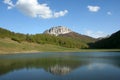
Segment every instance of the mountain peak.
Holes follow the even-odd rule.
[[[68,28],[63,26],[56,26],[58,27],[53,27],[43,32],[46,34],[52,34],[57,36],[61,34],[64,34],[72,32],[73,31]]]

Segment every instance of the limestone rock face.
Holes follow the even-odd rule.
[[[53,27],[48,30],[45,31],[44,34],[51,34],[57,36],[61,34],[64,34],[72,32],[69,28],[61,26],[57,26],[59,27]]]

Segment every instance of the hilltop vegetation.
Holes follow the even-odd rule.
[[[83,48],[88,48],[87,42],[89,41],[85,41],[87,40],[80,38],[82,39],[78,38],[80,39],[71,37],[63,36],[57,36],[46,34],[39,34],[31,35],[27,34],[15,33],[5,29],[1,28],[0,29],[0,38],[10,38],[12,40],[20,43],[25,41],[31,43],[44,44],[48,44],[60,46],[70,48],[80,48],[78,49]],[[89,42],[91,42],[90,40]]]
[[[96,41],[96,42],[91,44],[91,46],[90,44],[91,48],[105,49],[120,49],[120,30],[118,31],[110,36],[111,37],[100,39],[102,40]]]
[[[4,53],[5,51],[5,53],[20,52],[28,52],[26,51],[32,52],[36,52],[37,50],[37,52],[41,51],[39,52],[46,51],[60,51],[58,52],[65,51],[71,51],[69,52],[76,51],[86,51],[86,49],[87,48],[88,50],[87,51],[98,51],[100,50],[89,50],[89,47],[90,48],[95,49],[104,49],[102,50],[99,51],[106,51],[108,50],[103,50],[106,49],[120,49],[120,31],[117,32],[111,35],[110,37],[106,38],[96,41],[96,39],[86,36],[83,36],[79,34],[73,32],[57,36],[46,34],[36,34],[34,35],[24,34],[12,32],[8,30],[1,28],[0,29],[0,53]],[[111,50],[113,51],[115,50]],[[116,50],[118,51],[120,50]]]
[[[91,42],[95,42],[97,39],[84,35],[79,34],[75,32],[69,32],[71,33],[62,34],[58,36],[73,38],[71,39],[76,39],[82,42],[87,43]]]

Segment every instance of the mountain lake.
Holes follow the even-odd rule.
[[[43,53],[45,52],[42,53],[19,54],[0,55],[0,80],[120,80],[120,52],[49,52]]]

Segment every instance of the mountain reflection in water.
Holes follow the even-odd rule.
[[[118,52],[102,52],[100,53],[53,53],[35,54],[27,54],[29,55],[24,54],[20,55],[1,55],[0,58],[0,80],[21,80],[19,79],[25,80],[27,79],[32,80],[36,79],[49,80],[76,80],[81,79],[88,80],[100,80],[98,79],[105,80],[120,80],[120,76],[119,78],[120,72],[120,53]],[[41,74],[41,76],[36,76],[39,74]],[[30,72],[33,74],[35,75],[31,75]],[[16,75],[18,76],[19,77],[15,77]],[[17,74],[21,74],[22,75],[18,75]],[[28,74],[29,76],[29,77],[27,76]],[[24,76],[26,77],[21,77]],[[101,76],[100,78],[98,77]]]
[[[64,75],[70,73],[70,72],[72,69],[70,67],[66,66],[54,65],[56,66],[51,66],[48,70],[49,72],[54,74],[57,75]]]

